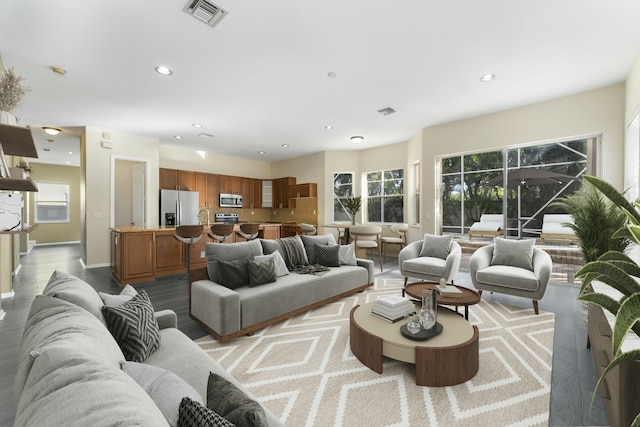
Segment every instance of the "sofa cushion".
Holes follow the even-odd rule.
[[[204,405],[204,400],[195,389],[175,374],[169,371],[155,366],[134,362],[122,361],[122,370],[132,378],[151,398],[162,413],[169,424],[174,427],[178,425],[178,419],[180,403],[185,396],[194,401]]]
[[[179,418],[178,427],[235,427],[232,423],[212,410],[203,405],[198,402],[193,400],[188,397],[184,397],[179,406]]]
[[[106,323],[101,310],[103,303],[99,295],[91,285],[80,279],[74,276],[61,271],[55,270],[51,276],[47,285],[41,294],[52,296],[72,303],[88,311],[98,318],[104,325]]]
[[[137,291],[130,285],[128,284],[124,286],[119,294],[115,295],[99,292],[98,293],[104,304],[110,306],[117,306],[122,304],[128,301],[136,295],[137,295]]]
[[[320,245],[324,246],[336,244],[335,237],[331,234],[327,234],[325,235],[313,236],[305,235],[301,235],[300,237],[303,243],[307,258],[309,264],[315,264],[318,262],[316,261],[317,253],[314,245]]]
[[[249,286],[251,287],[273,282],[277,281],[276,280],[276,276],[274,264],[273,258],[263,262],[247,261],[248,272],[249,280]]]
[[[239,427],[254,427],[267,426],[266,416],[260,404],[253,400],[234,384],[223,377],[215,373],[211,372],[209,376],[207,390],[207,407],[212,410],[221,415],[235,425]]]
[[[496,286],[529,291],[534,291],[538,290],[540,285],[535,275],[532,271],[523,268],[501,265],[492,265],[476,272],[476,278],[479,282]]]
[[[213,243],[209,242],[205,243],[205,250],[209,280],[220,284],[217,266],[217,260],[230,261],[243,259],[250,260],[259,255],[263,255],[263,251],[259,239],[255,239],[247,242],[227,243],[223,244]]]
[[[152,427],[168,425],[163,415],[151,399],[135,381],[117,367],[107,363],[103,358],[83,352],[77,352],[75,348],[51,347],[42,352],[34,361],[33,366],[25,384],[23,395],[18,402],[15,421],[16,427],[39,426],[98,426],[103,425],[146,426]]]
[[[324,266],[331,267],[340,267],[339,249],[339,245],[332,245],[328,246],[317,244],[315,250],[316,256],[316,263]]]
[[[243,286],[247,286],[249,284],[248,259],[238,259],[240,260],[228,261],[217,261],[217,269],[219,278],[217,282],[230,289],[236,289]]]
[[[403,270],[407,273],[414,273],[418,278],[421,275],[426,275],[443,277],[445,272],[446,262],[444,259],[435,257],[420,257],[416,258],[405,260],[402,265]]]
[[[95,316],[84,309],[72,303],[49,296],[40,295],[35,297],[25,324],[18,357],[18,366],[14,382],[14,396],[19,401],[34,361],[41,353],[50,348],[59,348],[80,356],[86,355],[101,359],[105,364],[109,364],[118,369],[120,362],[124,359],[124,355],[107,329]]]
[[[535,240],[531,239],[521,240],[511,240],[500,238],[494,238],[494,248],[491,265],[502,265],[522,268],[533,271],[533,253]]]
[[[142,290],[128,302],[116,307],[103,306],[103,311],[109,330],[122,350],[126,360],[140,362],[144,360],[160,346],[159,328],[152,305],[146,292]]]
[[[357,265],[357,262],[355,254],[355,249],[353,243],[348,245],[340,245],[339,252],[339,261],[340,265]]]
[[[421,257],[433,257],[442,259],[446,259],[450,252],[453,235],[438,236],[425,233],[422,248],[419,255]]]
[[[254,261],[259,262],[263,262],[269,259],[273,259],[276,274],[277,278],[289,274],[289,271],[281,254],[279,250],[275,250],[275,251],[269,254],[256,256],[254,257]]]

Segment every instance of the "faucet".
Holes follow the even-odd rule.
[[[210,211],[207,209],[201,209],[198,214],[198,219],[201,224],[202,224],[201,218],[201,214],[206,211],[207,221],[206,225],[209,226],[210,224]]]

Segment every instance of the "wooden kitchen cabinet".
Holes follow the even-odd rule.
[[[259,236],[260,238],[267,239],[276,239],[280,238],[280,225],[276,224],[272,225],[265,225],[263,226],[263,230],[260,231]]]
[[[177,186],[178,178],[177,179],[178,171],[174,169],[160,168],[159,171],[159,185],[160,189],[175,190]]]
[[[160,189],[191,191],[196,191],[196,181],[195,172],[163,168],[159,168],[159,185]]]
[[[195,189],[199,194],[199,207],[204,208],[209,207],[208,188],[208,173],[195,172]]]
[[[111,252],[115,259],[111,260],[112,273],[112,277],[121,284],[140,282],[155,279],[155,249],[154,234],[151,230],[142,232],[126,233],[113,232],[111,241],[112,245]]]
[[[183,251],[183,244],[174,237],[175,231],[171,230],[166,232],[156,232],[156,248],[155,259],[156,267],[154,275],[162,275],[175,274],[185,270],[186,268]]]
[[[177,181],[178,188],[176,189],[183,191],[196,191],[196,181],[195,172],[189,171],[185,171],[179,170],[177,176],[178,174],[178,183]]]
[[[217,174],[207,174],[207,199],[208,205],[207,207],[211,208],[215,208],[219,207],[220,182],[220,176]]]
[[[289,187],[296,184],[296,177],[286,177],[284,178],[280,178],[273,180],[273,208],[289,208]]]
[[[242,194],[242,188],[243,178],[241,177],[223,175],[219,175],[220,187],[220,193],[238,194]]]
[[[242,190],[243,200],[243,207],[253,209],[261,207],[262,189],[261,180],[257,179],[249,178],[243,178]]]
[[[296,200],[300,198],[313,198],[317,197],[317,183],[306,183],[302,184],[297,184],[289,186],[289,208],[296,208]]]

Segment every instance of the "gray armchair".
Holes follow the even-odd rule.
[[[538,300],[543,298],[550,278],[552,263],[551,257],[543,250],[534,247],[531,261],[533,270],[510,265],[498,264],[494,260],[493,264],[495,244],[478,248],[470,258],[470,273],[473,284],[480,294],[483,290],[528,298],[532,300],[535,314],[538,314]]]
[[[440,278],[445,278],[448,283],[452,283],[458,271],[462,254],[460,245],[456,242],[452,241],[448,255],[444,258],[428,256],[420,256],[424,242],[421,240],[410,243],[401,250],[398,256],[398,261],[401,274],[405,276],[404,285],[406,286],[409,277],[417,278],[423,281],[435,282],[439,282]]]

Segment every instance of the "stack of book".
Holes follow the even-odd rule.
[[[404,318],[409,313],[415,311],[414,304],[407,298],[396,295],[388,295],[377,298],[379,299],[373,303],[372,310],[372,315],[390,322],[395,322]]]
[[[463,294],[462,291],[455,286],[450,285],[446,285],[445,287],[438,286],[437,289],[440,295],[444,296],[442,297],[462,298]]]

